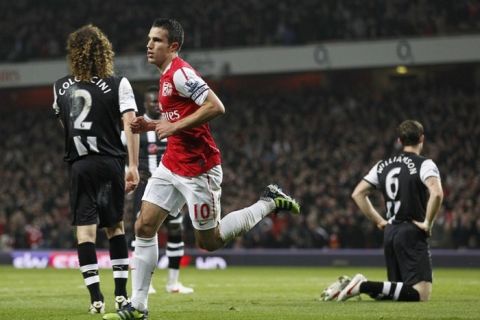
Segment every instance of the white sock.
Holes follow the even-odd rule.
[[[172,285],[177,283],[179,278],[179,270],[177,269],[170,269],[172,268],[168,269],[168,277],[167,284]]]
[[[158,259],[158,243],[157,236],[151,238],[144,238],[136,237],[134,255],[132,261],[131,278],[132,276],[132,293],[131,302],[133,307],[142,312],[148,309],[148,292],[153,273],[156,267]]]
[[[273,200],[260,200],[249,207],[229,213],[220,220],[219,225],[219,230],[221,238],[223,239],[225,243],[246,232],[253,228],[257,223],[270,213],[275,210],[275,204]]]

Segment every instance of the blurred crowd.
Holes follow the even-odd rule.
[[[94,23],[103,29],[112,41],[117,53],[145,52],[147,31],[155,17],[173,17],[182,23],[187,35],[185,46],[187,50],[270,45],[297,45],[324,41],[370,39],[390,37],[431,36],[475,32],[480,31],[480,0],[474,0],[305,0],[247,0],[237,1],[215,0],[161,0],[130,0],[104,1],[88,0],[67,2],[56,0],[19,0],[0,2],[2,17],[0,21],[0,61],[23,61],[33,59],[42,59],[63,56],[66,38],[69,33],[87,23]]]
[[[222,214],[244,207],[257,200],[266,185],[275,182],[296,197],[302,205],[302,214],[298,216],[281,213],[271,215],[258,224],[252,231],[229,246],[236,248],[381,248],[382,233],[358,211],[350,197],[353,188],[375,163],[386,155],[400,150],[395,140],[395,128],[403,119],[416,118],[424,124],[426,132],[425,155],[436,162],[440,170],[445,193],[444,203],[435,225],[431,241],[432,247],[449,248],[480,248],[480,143],[480,97],[477,90],[469,90],[423,83],[411,83],[373,94],[361,89],[358,93],[346,89],[342,93],[316,88],[287,91],[276,88],[245,92],[219,88],[217,92],[227,106],[227,113],[212,122],[213,132],[222,151],[224,176],[222,199]],[[0,249],[17,248],[74,248],[74,235],[69,221],[67,170],[62,161],[63,140],[60,128],[49,108],[37,110],[10,110],[2,113],[0,120],[0,133],[5,139],[0,140],[2,155],[0,161]],[[131,202],[127,202],[125,215],[128,235],[132,237],[132,221]],[[187,217],[185,238],[187,245],[194,246],[191,226]],[[377,195],[372,199],[378,208],[383,208],[382,198]],[[165,242],[165,232],[159,238]]]

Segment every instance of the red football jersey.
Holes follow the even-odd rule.
[[[160,79],[159,92],[159,106],[161,110],[163,118],[173,123],[195,112],[203,103],[207,97],[209,88],[206,83],[187,62],[177,56],[166,69]],[[162,163],[174,173],[184,176],[197,176],[207,171],[216,165],[221,164],[221,159],[220,152],[211,134],[209,124],[205,123],[197,127],[184,130],[167,138],[167,147],[162,159]]]

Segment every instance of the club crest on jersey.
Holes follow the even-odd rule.
[[[162,96],[171,96],[172,94],[173,89],[173,85],[172,84],[168,82],[164,82],[162,88]]]

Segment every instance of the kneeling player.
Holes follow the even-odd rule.
[[[342,301],[363,293],[380,300],[413,301],[429,301],[432,285],[432,275],[431,258],[427,240],[430,235],[434,220],[440,208],[443,198],[443,192],[438,168],[432,160],[420,156],[424,140],[423,127],[418,121],[408,120],[400,124],[397,130],[399,140],[403,147],[403,151],[399,154],[378,162],[357,186],[353,192],[352,197],[362,212],[380,228],[384,230],[384,250],[387,268],[388,281],[382,282],[369,281],[361,274],[357,274],[351,279],[342,277],[323,292],[322,297],[325,301],[336,299]],[[371,204],[368,195],[373,189],[380,189],[384,196],[387,212],[388,223]]]

